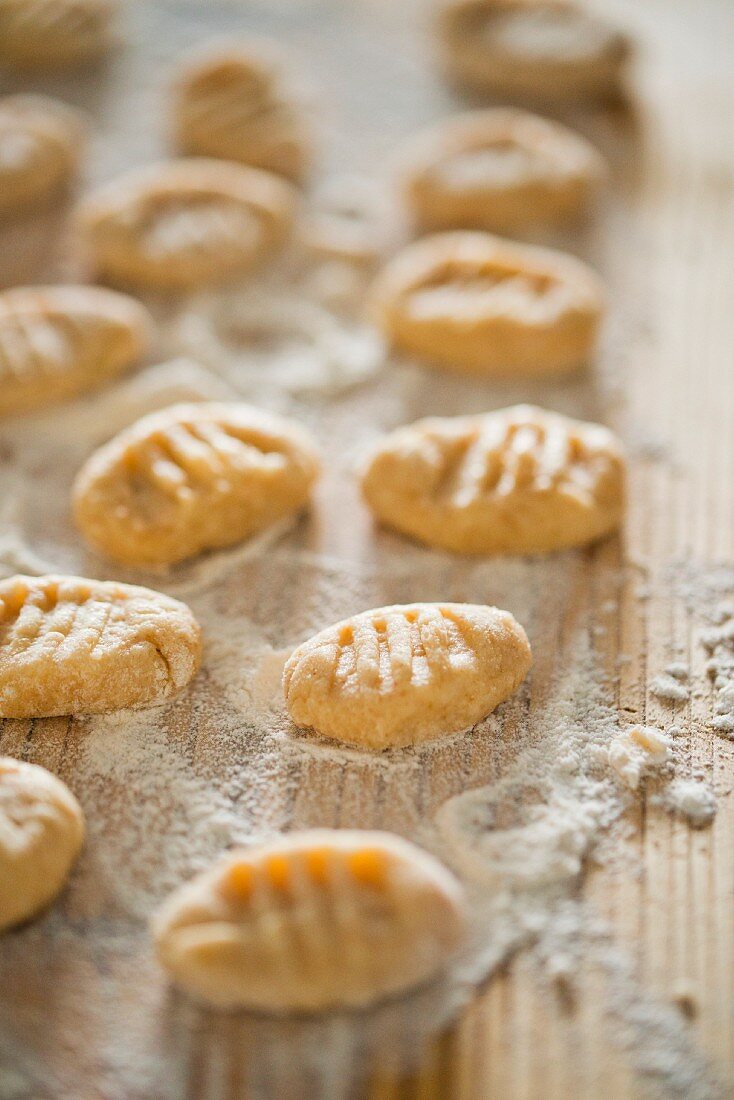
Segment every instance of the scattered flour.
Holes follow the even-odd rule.
[[[716,797],[708,784],[697,779],[679,778],[673,780],[664,792],[663,803],[669,811],[679,815],[695,827],[704,827],[711,823],[716,813],[717,807]]]
[[[668,673],[655,676],[650,683],[649,688],[650,692],[657,697],[670,702],[683,702],[688,700],[689,696],[689,690],[679,679]]]
[[[625,730],[614,739],[609,748],[609,763],[630,789],[635,790],[639,787],[641,778],[652,770],[660,768],[671,759],[671,739],[661,731],[653,727],[634,726]]]

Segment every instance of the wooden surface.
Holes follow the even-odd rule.
[[[707,727],[714,703],[699,637],[705,621],[688,596],[716,566],[734,567],[734,73],[730,60],[734,31],[734,6],[727,0],[649,0],[641,4],[611,0],[604,6],[639,35],[641,49],[629,105],[573,120],[603,146],[613,163],[613,197],[584,249],[609,281],[611,316],[605,350],[606,370],[586,384],[581,403],[618,427],[632,444],[631,500],[624,545],[613,540],[585,554],[561,628],[569,633],[577,616],[605,626],[594,642],[599,662],[617,682],[619,712],[650,723],[682,725],[692,762],[711,774],[719,797],[713,826],[697,831],[643,800],[629,815],[628,862],[590,868],[582,886],[591,921],[603,921],[630,970],[628,985],[652,1005],[670,1005],[683,991],[694,1006],[685,1028],[721,1079],[721,1095],[729,1095],[734,1074],[734,798],[734,746]],[[374,1056],[361,1085],[356,1072],[349,1096],[434,1098],[444,1100],[551,1100],[569,1096],[626,1100],[656,1092],[618,999],[618,970],[606,966],[591,933],[570,988],[549,983],[536,956],[519,952],[430,1046],[418,1071],[401,1072],[399,1052],[386,1049]],[[96,1011],[104,1027],[116,1027],[117,1005],[101,1005],[94,969],[106,963],[95,956],[77,971],[49,941],[41,964],[28,976],[14,965],[12,945],[3,952],[3,1055],[7,1100],[35,1100],[44,1096],[130,1100],[105,1062],[105,1036],[93,1025]],[[341,1096],[344,1088],[292,1073],[277,1081],[247,1084],[252,1047],[227,1027],[212,1035],[191,1033],[177,1052],[177,1077],[160,1085],[160,1096],[199,1098]],[[0,747],[58,771],[74,785],[74,751],[64,722],[9,725]],[[329,503],[313,543],[333,555],[357,554],[370,531],[362,516],[345,525],[344,509],[353,506],[353,488],[334,474],[321,498]],[[683,653],[691,669],[691,684],[703,691],[688,704],[672,706],[649,693],[651,677]],[[32,277],[40,241],[22,242],[12,235],[18,274],[5,259],[5,282]],[[312,11],[308,20],[293,16],[293,37],[316,44],[323,28]],[[69,1048],[62,1017],[73,1009],[90,1038]],[[34,1040],[25,1049],[14,1027],[31,1006],[38,1017]],[[657,1085],[657,1095],[714,1096],[716,1087],[702,1078],[679,1094]],[[125,1013],[135,1012],[134,960],[122,960],[131,970]],[[383,20],[389,6],[376,3],[358,8]],[[408,111],[423,85],[434,79],[429,72],[405,98]],[[573,659],[562,647],[547,658],[551,665]],[[369,103],[344,107],[369,118]],[[288,30],[290,17],[277,5],[279,25]],[[148,139],[141,138],[135,154],[143,160]],[[432,411],[442,411],[439,386]],[[268,25],[259,8],[256,25]],[[36,1075],[34,1061],[48,1063]]]

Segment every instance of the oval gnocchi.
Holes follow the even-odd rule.
[[[608,429],[528,406],[518,406],[478,416],[427,419],[397,430],[377,444],[362,477],[363,494],[379,522],[430,545],[457,552],[473,554],[538,553],[588,544],[610,533],[620,524],[624,509],[625,463],[620,443]]]
[[[372,288],[372,309],[378,324],[394,347],[439,367],[481,375],[539,375],[571,372],[586,363],[595,349],[603,308],[602,285],[593,271],[578,259],[553,250],[522,245],[480,232],[459,231],[430,236],[406,247],[385,267]]]
[[[179,601],[145,588],[60,575],[33,577],[19,575],[0,581],[0,718],[27,718],[99,713],[163,701],[187,685],[197,671],[201,653],[201,631],[189,609]]]
[[[81,807],[66,785],[44,768],[6,757],[0,757],[0,930],[16,926],[35,916],[50,904],[64,886],[83,843],[84,821]]]
[[[589,142],[560,124],[515,108],[495,108],[458,115],[419,135],[404,156],[402,174],[407,200],[415,222],[422,231],[468,228],[526,235],[528,229],[559,226],[583,216],[605,175],[605,161]]]
[[[194,157],[157,164],[134,170],[103,187],[79,205],[78,224],[91,267],[100,279],[117,284],[128,284],[158,291],[183,291],[238,278],[281,245],[291,229],[295,207],[294,190],[277,176],[241,165]]]
[[[142,305],[131,298],[107,289],[85,286],[48,286],[11,289],[0,293],[0,415],[22,412],[95,388],[140,362],[151,342],[152,320]]]
[[[305,108],[289,74],[289,63],[276,44],[268,40],[254,39],[208,48],[184,63],[173,91],[173,116],[175,144],[182,154],[225,159],[267,170],[295,181],[302,180],[310,163],[311,147],[310,127]]]
[[[531,651],[525,632],[509,612],[483,605],[422,603],[369,610],[326,628],[296,648],[284,666],[283,684],[286,706],[293,721],[322,735],[354,745],[378,750],[409,745],[465,730],[478,723],[519,687],[531,665]]]
[[[438,33],[445,66],[452,80],[475,92],[504,96],[518,96],[544,103],[550,100],[610,99],[619,96],[622,88],[625,68],[631,52],[631,44],[627,35],[573,0],[450,0],[439,13]]]
[[[74,508],[77,525],[93,548],[116,560],[143,567],[173,564],[207,550],[221,548],[243,540],[305,506],[320,467],[315,446],[298,424],[248,405],[211,403],[174,406],[143,418],[96,452],[81,470],[74,485]]]
[[[315,830],[292,835],[228,856],[175,892],[154,916],[152,927],[159,958],[178,985],[203,1002],[225,1009],[244,1008],[268,1012],[317,1011],[341,1006],[360,1007],[423,984],[436,977],[461,945],[466,924],[463,890],[454,876],[431,856],[401,838],[378,832]]]
[[[39,68],[48,69],[72,67],[95,59],[108,50],[112,43],[114,18],[118,7],[117,0],[0,0],[0,62],[23,68]]]
[[[12,95],[0,99],[0,217],[44,203],[64,190],[77,171],[84,128],[81,115],[72,108],[56,100],[37,95]]]

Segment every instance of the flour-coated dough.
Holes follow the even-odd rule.
[[[543,375],[570,372],[587,363],[594,351],[603,310],[601,281],[584,262],[558,251],[520,244],[482,232],[456,231],[428,236],[408,246],[389,262],[378,277],[372,291],[372,309],[377,322],[394,347],[442,368],[480,375]]]
[[[87,197],[79,206],[77,222],[92,270],[101,280],[159,291],[185,291],[238,278],[279,248],[291,230],[295,207],[294,189],[276,175],[238,164],[204,158],[190,157],[155,164],[128,172]]]
[[[65,884],[82,845],[84,834],[84,821],[81,808],[66,784],[43,768],[6,757],[0,757],[0,931],[15,926],[35,916],[55,898]]]
[[[0,64],[8,64],[14,67],[45,70],[70,68],[96,59],[110,48],[114,35],[114,19],[119,6],[118,0],[0,0]]]
[[[625,462],[620,444],[612,432],[600,425],[582,422],[530,406],[517,406],[482,415],[426,419],[399,429],[377,443],[362,477],[362,490],[375,516],[385,525],[435,547],[468,554],[538,553],[587,544],[607,535],[620,525],[624,509]]]
[[[551,100],[579,102],[617,98],[623,87],[625,70],[631,51],[631,43],[626,34],[574,0],[449,0],[440,11],[437,30],[445,68],[453,81],[471,91],[504,97],[515,97],[543,104]]]
[[[422,231],[469,228],[524,235],[541,227],[558,227],[584,216],[606,173],[603,158],[586,139],[561,124],[516,108],[492,108],[451,117],[416,136],[402,157],[403,184],[413,219]]]
[[[78,169],[85,128],[81,113],[59,101],[45,96],[25,94],[0,97],[0,217],[6,217],[19,211],[40,206],[66,189]]]
[[[246,404],[204,403],[169,407],[141,419],[94,453],[78,474],[73,491],[76,523],[92,547],[113,559],[139,566],[169,565],[203,552],[237,543],[306,506],[319,466],[316,447],[299,424]]]
[[[152,320],[148,312],[140,303],[125,295],[99,287],[56,285],[14,288],[0,293],[0,416],[30,410],[95,388],[140,363],[151,342]]]
[[[420,985],[436,977],[459,947],[466,929],[462,886],[437,860],[405,840],[386,833],[346,830],[318,830],[296,833],[226,857],[174,893],[154,916],[152,927],[159,958],[176,983],[199,1000],[224,1009],[244,1008],[269,1012],[316,1011],[342,1006],[360,1007]]]
[[[18,575],[0,581],[0,718],[43,717],[98,713],[156,703],[173,695],[189,683],[198,669],[201,652],[201,631],[187,605],[147,588],[60,575],[34,577]]]
[[[292,62],[276,43],[266,39],[252,38],[205,47],[183,62],[173,92],[173,123],[175,145],[182,154],[225,159],[267,170],[298,182],[305,176],[311,159],[311,128],[304,101],[292,78]]]
[[[519,687],[531,665],[531,651],[525,632],[510,613],[490,606],[455,603],[421,603],[372,609],[330,626],[296,648],[286,663],[282,680],[287,708],[294,722],[331,738],[375,750],[408,745],[464,730],[478,723]]]

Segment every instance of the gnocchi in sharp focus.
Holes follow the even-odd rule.
[[[96,452],[81,470],[74,485],[74,510],[77,524],[91,546],[110,557],[137,566],[170,565],[199,553],[237,543],[306,505],[320,466],[315,445],[298,424],[248,405],[212,403],[174,406],[143,418]]]
[[[174,89],[173,117],[176,147],[182,154],[225,159],[268,170],[296,181],[303,179],[310,161],[311,147],[310,127],[305,108],[289,74],[289,63],[275,42],[253,39],[206,49],[185,63]]]
[[[77,171],[84,131],[81,115],[72,108],[56,100],[37,95],[14,95],[0,98],[0,216],[6,216],[44,203],[64,190]]]
[[[283,683],[287,709],[294,722],[330,738],[376,750],[422,742],[470,728],[490,713],[520,686],[531,665],[530,647],[525,632],[509,612],[483,605],[425,603],[377,608],[330,626],[296,648],[285,665]]]
[[[359,1007],[423,984],[438,975],[461,944],[465,929],[465,906],[462,888],[453,875],[429,855],[401,838],[378,832],[316,830],[291,835],[226,857],[173,894],[153,918],[153,932],[160,959],[177,984],[200,1000],[224,1009],[244,1008],[269,1012],[316,1011],[342,1006]]]
[[[422,230],[471,228],[526,235],[528,229],[557,226],[583,216],[606,173],[603,158],[585,139],[560,124],[516,108],[495,108],[460,115],[441,123],[418,136],[403,157],[402,175],[408,203],[415,221]]]
[[[393,432],[378,444],[363,474],[363,492],[375,516],[386,525],[430,545],[462,553],[478,554],[543,552],[590,543],[612,532],[621,523],[624,507],[625,463],[620,443],[608,429],[528,406],[518,406],[478,416],[426,419]]]
[[[0,293],[0,416],[25,411],[95,388],[140,362],[149,347],[153,321],[143,306],[131,298],[106,289],[84,286],[47,286],[10,289]]]
[[[602,285],[593,271],[580,260],[557,251],[523,245],[480,232],[459,231],[429,236],[405,248],[381,271],[372,290],[372,305],[376,320],[394,347],[439,367],[481,375],[539,375],[569,372],[585,364],[594,352],[603,309]]]
[[[294,191],[285,181],[269,173],[232,163],[193,157],[157,164],[131,171],[86,198],[79,206],[78,224],[92,270],[104,281],[162,291],[183,291],[240,277],[281,245],[291,229],[295,206]]]
[[[201,652],[201,631],[189,609],[179,601],[145,588],[60,575],[33,577],[19,575],[0,581],[0,718],[44,717],[99,713],[163,701],[187,685],[197,671]]]
[[[62,69],[85,63],[98,57],[109,49],[113,39],[113,24],[118,5],[117,0],[0,0],[0,62],[24,68]]]
[[[515,96],[543,102],[549,99],[577,101],[616,98],[623,87],[624,71],[631,52],[631,43],[625,34],[573,0],[449,0],[441,10],[438,25],[439,42],[446,70],[454,81],[472,91],[502,96]]]
[[[82,846],[84,834],[84,821],[81,807],[66,785],[44,768],[6,757],[0,757],[0,930],[15,926],[35,916],[53,900],[63,887]]]

